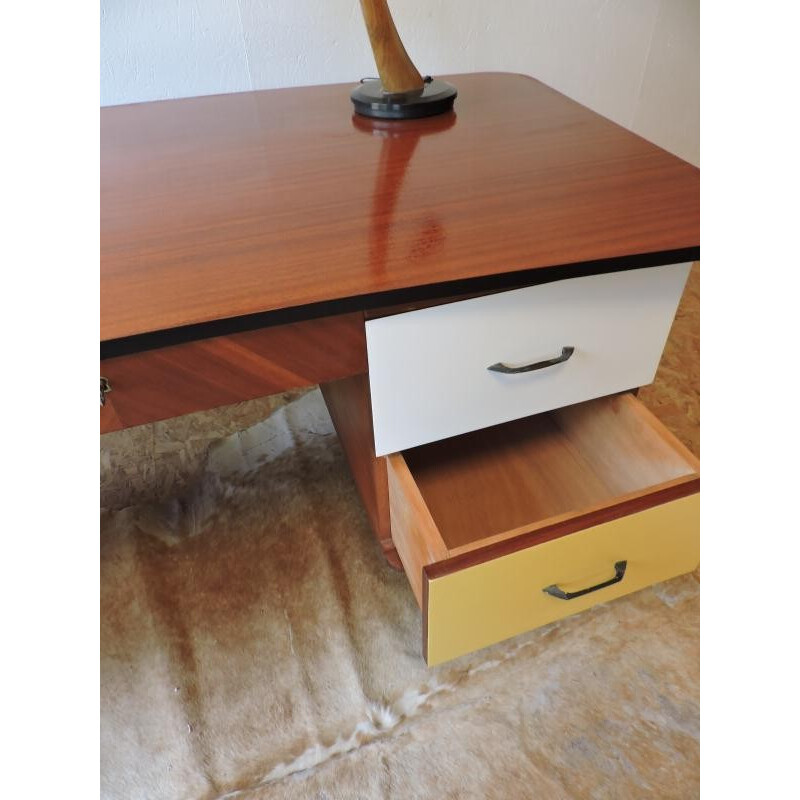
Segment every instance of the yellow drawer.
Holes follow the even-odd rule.
[[[427,664],[434,665],[696,568],[699,561],[699,466],[697,460],[632,396],[619,394],[388,456],[392,537],[425,618],[423,649]]]

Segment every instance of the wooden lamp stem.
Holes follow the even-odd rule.
[[[384,90],[390,93],[405,93],[422,90],[424,85],[423,79],[408,55],[398,33],[386,0],[360,0],[363,14],[376,64]]]
[[[351,98],[357,114],[373,118],[401,120],[431,116],[451,111],[457,94],[456,88],[441,80],[429,77],[423,78],[409,57],[398,34],[386,0],[360,0],[362,10],[380,80],[364,80],[351,93]]]

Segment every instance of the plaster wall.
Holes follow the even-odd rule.
[[[508,71],[529,74],[696,165],[699,161],[699,0],[497,0],[491,3],[470,0],[391,0],[390,5],[398,28],[412,58],[422,73],[437,74],[478,71]],[[188,96],[321,83],[350,82],[376,74],[358,0],[101,0],[101,104],[106,105]]]

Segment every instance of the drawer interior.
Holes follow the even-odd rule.
[[[602,520],[656,503],[659,493],[687,494],[697,490],[699,467],[697,459],[631,394],[621,394],[593,400],[415,448],[389,456],[392,535],[416,594],[421,602],[423,567],[531,532],[540,531],[549,538],[571,531],[562,524],[574,518]]]

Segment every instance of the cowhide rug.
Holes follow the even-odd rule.
[[[319,391],[315,390],[243,407],[103,436],[103,482],[101,528],[101,791],[106,800],[158,799],[375,798],[690,798],[699,796],[698,695],[698,575],[687,575],[434,669],[426,669],[420,654],[420,614],[404,576],[386,566],[373,539]],[[697,447],[697,273],[694,269],[656,384],[639,395],[696,451]],[[267,419],[236,425],[253,412]]]

